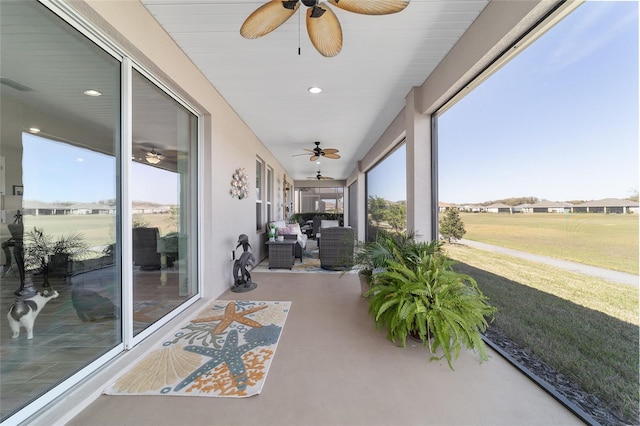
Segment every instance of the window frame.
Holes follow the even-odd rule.
[[[263,177],[265,166],[265,162],[261,158],[257,156],[256,159],[256,177],[255,182],[256,186],[255,190],[256,200],[256,232],[259,233],[265,232],[263,219],[264,215],[263,193],[264,181]]]

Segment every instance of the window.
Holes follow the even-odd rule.
[[[343,187],[296,187],[295,191],[296,203],[295,201],[296,213],[306,213],[310,212],[343,214],[344,210],[344,191]]]
[[[348,187],[349,216],[349,224],[352,228],[357,229],[358,225],[358,200],[357,181]]]
[[[263,194],[262,183],[263,163],[261,159],[257,158],[256,161],[256,188],[255,186],[256,194],[256,231],[260,232],[264,230],[263,227],[263,207],[262,192]]]
[[[267,200],[266,201],[267,223],[273,222],[273,195],[274,197],[273,189],[274,175],[272,167],[267,167],[267,185],[266,196]]]
[[[404,232],[406,227],[406,148],[403,142],[366,174],[367,206],[367,223],[366,238],[370,241],[375,239],[378,232],[382,230],[394,233]]]
[[[481,250],[470,243],[445,245],[446,252],[458,262],[456,268],[473,276],[498,311],[489,331],[507,337],[605,403],[603,408],[623,419],[622,423],[638,422],[638,288],[638,2],[585,2],[438,118],[439,192],[441,206],[458,206],[466,232],[465,239],[605,269],[633,274],[635,285],[573,272],[491,250]],[[628,206],[633,213],[604,213],[604,207]],[[611,421],[594,417],[602,425]]]

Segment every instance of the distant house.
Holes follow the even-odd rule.
[[[533,213],[533,204],[527,204],[524,204],[517,206],[523,214],[524,213]]]
[[[93,203],[82,203],[70,205],[65,205],[32,200],[24,200],[22,211],[24,215],[31,215],[35,216],[42,215],[79,215],[102,214],[114,214],[116,209],[115,206]]]
[[[521,211],[528,213],[568,213],[572,211],[573,205],[570,203],[547,201],[545,200],[528,206]]]
[[[586,202],[573,207],[573,212],[592,213],[616,213],[620,214],[625,213],[633,213],[637,214],[639,211],[639,203],[636,201],[625,200],[613,198],[605,198],[607,199],[595,200]]]
[[[26,215],[63,215],[68,214],[70,210],[69,206],[65,205],[38,201],[34,200],[23,200],[23,206],[22,213]]]
[[[81,204],[76,204],[69,206],[70,210],[70,214],[77,215],[105,214],[114,214],[116,209],[115,206],[108,205],[95,203],[85,203]]]
[[[138,204],[134,205],[132,210],[134,214],[152,214],[167,213],[171,210],[169,205],[145,204]]]
[[[440,214],[441,213],[445,212],[447,208],[452,207],[456,208],[454,207],[457,207],[453,204],[442,202],[439,201],[438,204]]]
[[[464,206],[459,206],[459,210],[466,212],[470,212],[477,213],[482,212],[484,207],[479,205],[462,205]]]
[[[485,211],[489,212],[490,213],[512,213],[512,206],[507,205],[503,203],[495,203],[485,207]]]

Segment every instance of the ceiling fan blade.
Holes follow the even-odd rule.
[[[340,151],[338,149],[334,149],[330,148],[328,149],[323,149],[323,152],[326,154],[334,154]]]
[[[396,13],[405,9],[408,5],[410,0],[329,0],[329,3],[341,9],[356,13],[368,15],[382,15]]]
[[[257,8],[244,22],[240,30],[242,37],[249,39],[254,39],[265,35],[276,29],[295,13],[299,7],[299,2],[296,2],[293,9],[286,8],[281,0],[273,0]]]
[[[340,24],[336,16],[326,3],[321,3],[317,6],[311,7],[307,9],[307,14],[306,23],[309,36],[312,43],[319,53],[326,57],[332,57],[337,55],[341,50],[343,37]]]
[[[333,153],[325,153],[324,157],[326,158],[333,159],[337,159],[341,158],[341,156],[337,154]]]
[[[310,157],[310,161],[316,161],[320,158],[318,157],[320,156],[314,155]]]

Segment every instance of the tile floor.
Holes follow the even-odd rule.
[[[368,305],[361,295],[357,275],[269,273],[256,272],[253,279],[259,284],[256,290],[241,294],[226,292],[219,299],[270,300],[292,300],[292,307],[262,393],[247,399],[145,396],[100,396],[67,424],[71,426],[116,425],[451,425],[564,425],[583,424],[580,420],[490,349],[491,360],[480,365],[475,353],[465,352],[454,363],[455,371],[450,370],[444,361],[429,361],[430,353],[415,343],[402,350],[387,341],[384,334],[375,330],[367,312]]]
[[[91,292],[87,302],[92,303],[100,296],[103,301],[119,300],[119,290],[115,278],[115,267],[108,267],[72,276],[52,277],[49,282],[60,295],[48,302],[37,317],[34,328],[34,339],[28,340],[23,327],[17,339],[13,339],[7,320],[7,312],[15,300],[14,292],[19,286],[18,274],[10,271],[0,277],[0,373],[0,418],[4,419],[27,403],[38,397],[110,350],[121,342],[121,326],[119,318],[95,318],[91,321],[82,321],[71,297],[72,289],[81,288]],[[160,271],[141,271],[136,268],[134,274],[136,286],[134,306],[138,308],[134,314],[134,330],[139,332],[177,306],[188,297],[179,296],[177,272],[169,270],[166,275],[167,279],[165,285],[160,284]],[[43,278],[36,275],[32,279],[36,290],[41,290]]]

